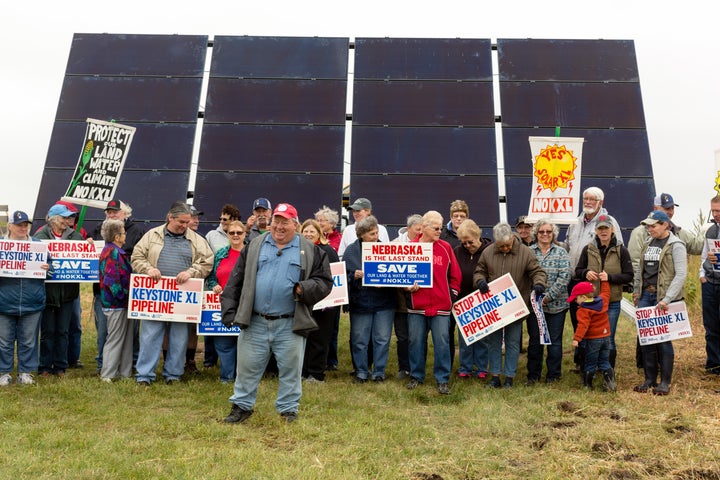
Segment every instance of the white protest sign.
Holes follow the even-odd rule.
[[[133,319],[195,323],[199,323],[202,314],[203,292],[203,279],[192,278],[179,285],[174,277],[162,277],[157,282],[147,275],[131,274],[129,297],[129,308],[128,317]]]
[[[669,303],[667,311],[662,311],[654,307],[636,308],[635,317],[640,345],[648,345],[683,338],[691,337],[692,333],[686,306],[684,301]]]
[[[4,277],[25,278],[46,279],[46,270],[42,269],[42,265],[47,264],[47,243],[42,242],[24,241],[19,241],[7,239],[0,239],[0,276]]]
[[[362,269],[363,273],[362,286],[389,286],[398,287],[411,286],[416,282],[421,287],[432,288],[433,243],[427,242],[397,243],[374,242],[362,242]]]
[[[105,241],[96,241],[92,243],[86,241],[64,240],[43,240],[48,246],[48,251],[53,269],[52,276],[46,280],[50,283],[76,282],[85,283],[99,283],[99,257],[104,247]]]
[[[197,335],[227,336],[237,336],[241,330],[239,326],[234,326],[229,328],[222,324],[222,317],[220,299],[220,294],[216,294],[211,291],[203,291],[203,299],[201,319],[197,326]]]
[[[495,331],[528,315],[529,311],[526,304],[512,278],[509,273],[489,283],[489,293],[483,294],[478,290],[452,304],[452,312],[460,331],[468,346]]]
[[[565,137],[529,137],[532,159],[533,179],[528,213],[526,221],[531,224],[542,218],[547,218],[554,223],[570,224],[575,222],[581,208],[579,202],[583,138]]]
[[[334,262],[330,264],[331,273],[333,278],[333,287],[330,293],[322,300],[314,305],[313,310],[319,310],[338,306],[348,304],[349,300],[346,269],[345,262]]]

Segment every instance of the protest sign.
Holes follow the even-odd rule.
[[[347,278],[345,262],[334,262],[330,264],[331,273],[333,278],[333,287],[329,295],[322,300],[314,305],[313,310],[317,310],[344,305],[349,303]]]
[[[202,335],[225,336],[238,335],[241,330],[239,326],[234,326],[229,328],[222,324],[222,319],[220,299],[220,294],[216,294],[211,291],[203,291],[203,298],[201,318],[197,326],[197,334]]]
[[[174,277],[162,277],[157,282],[147,275],[131,274],[129,297],[129,318],[146,320],[198,323],[202,315],[203,289],[203,279],[192,278],[181,284],[177,283]]]
[[[0,277],[28,278],[46,279],[46,271],[41,268],[47,261],[47,252],[48,248],[47,243],[42,242],[24,241],[18,241],[7,239],[0,239]]]
[[[416,282],[421,287],[432,288],[432,280],[433,244],[428,242],[398,243],[363,242],[362,254],[363,286],[389,286],[398,287],[411,286]]]
[[[61,199],[82,205],[104,209],[106,205],[114,196],[119,180],[136,128],[115,123],[88,118],[83,148],[66,194]]]
[[[537,320],[539,331],[540,345],[552,345],[542,305],[545,294],[536,295],[533,292],[530,299],[532,308]]]
[[[714,254],[718,257],[716,262],[712,264],[715,271],[720,271],[720,240],[716,239],[706,239],[707,246],[708,252]]]
[[[692,333],[686,306],[684,301],[669,303],[667,311],[663,311],[654,307],[636,308],[635,317],[640,345],[648,345],[683,338],[691,337]]]
[[[495,331],[528,315],[529,311],[524,300],[520,297],[520,293],[510,274],[505,274],[489,284],[489,293],[483,294],[477,290],[453,304],[452,311],[461,333],[468,346]]]
[[[99,282],[99,258],[104,246],[105,241],[96,241],[92,243],[85,241],[61,240],[43,240],[47,245],[53,271],[52,276],[48,277],[47,282],[52,283],[71,282],[92,283]]]
[[[529,208],[526,221],[531,224],[542,218],[548,218],[552,223],[574,224],[582,206],[579,202],[583,138],[559,137],[529,137],[533,177]]]

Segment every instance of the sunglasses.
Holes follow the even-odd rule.
[[[552,230],[541,230],[543,231],[538,231],[538,234],[552,234]]]
[[[233,232],[228,232],[228,235],[233,236],[239,236],[244,234],[244,231],[231,231]]]
[[[230,217],[220,217],[220,221],[225,222],[230,221]]]

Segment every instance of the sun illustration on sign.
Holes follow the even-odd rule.
[[[560,146],[556,145],[547,145],[545,149],[541,150],[539,155],[535,157],[534,175],[537,179],[539,185],[544,189],[549,189],[553,192],[559,188],[568,188],[568,182],[575,179],[574,172],[577,166],[576,162],[577,158],[573,156],[572,151],[568,150],[564,145]]]
[[[714,188],[717,193],[720,194],[720,171],[718,171],[717,174],[717,176],[715,180],[715,186]]]

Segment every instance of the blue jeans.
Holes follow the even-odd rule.
[[[561,312],[555,313],[549,313],[545,312],[545,318],[551,343],[551,345],[547,345],[547,357],[546,361],[547,369],[546,379],[551,379],[555,380],[561,378],[562,354],[562,340],[567,310]],[[542,372],[542,364],[544,349],[545,346],[540,344],[540,335],[537,318],[532,311],[527,318],[527,327],[529,338],[529,342],[527,352],[527,358],[528,380],[540,380]]]
[[[486,344],[482,339],[477,341],[470,345],[467,345],[461,332],[458,329],[459,359],[460,363],[458,373],[471,375],[476,372],[487,372],[488,368],[488,349]]]
[[[166,380],[179,380],[184,372],[185,359],[188,337],[188,328],[185,322],[171,322],[148,320],[143,320],[140,332],[140,349],[136,366],[136,381],[146,381],[151,382],[156,379],[155,371],[159,362],[166,327],[168,331],[167,354],[163,366],[162,375]]]
[[[73,311],[73,300],[62,304],[58,307],[46,307],[41,317],[40,342],[40,353],[39,372],[60,373],[64,373],[68,366],[68,333]]]
[[[350,313],[350,334],[352,349],[352,356],[356,371],[356,378],[367,379],[369,374],[368,359],[368,345],[372,340],[373,352],[373,378],[379,377],[384,379],[388,356],[395,312],[394,310],[382,310],[372,313]]]
[[[494,332],[484,338],[488,346],[489,358],[489,367],[491,375],[495,376],[503,374],[508,378],[514,378],[516,374],[520,348],[520,337],[522,330],[522,321],[518,320],[497,331]],[[503,336],[504,335],[505,350],[504,369],[503,367],[502,350]]]
[[[297,412],[302,392],[301,375],[306,339],[292,332],[292,319],[267,320],[257,315],[252,315],[249,327],[241,331],[238,337],[237,348],[237,371],[233,394],[230,398],[230,402],[245,410],[252,410],[256,402],[258,387],[271,353],[276,357],[278,369],[278,392],[275,404],[278,413]]]
[[[612,368],[609,362],[610,340],[609,335],[608,337],[592,339],[584,339],[585,345],[585,363],[583,369],[585,373],[592,373],[598,371],[603,372]]]
[[[434,360],[433,373],[438,384],[449,382],[451,366],[449,346],[449,329],[450,315],[427,316],[413,313],[408,313],[408,322],[409,351],[410,375],[422,383],[425,377],[426,367],[427,335],[429,329],[432,336],[434,351]]]
[[[97,368],[101,369],[103,364],[102,355],[108,332],[107,321],[107,317],[103,311],[103,307],[99,295],[95,295],[93,299],[93,306],[97,336],[97,343],[98,353],[95,359],[97,364]],[[130,328],[133,328],[132,324]]]
[[[73,301],[73,307],[71,320],[69,325],[68,336],[68,364],[74,365],[79,361],[81,349],[81,340],[82,332],[81,317],[82,313],[80,301],[79,297]]]
[[[705,331],[706,353],[706,358],[705,369],[711,372],[720,374],[720,284],[715,284],[708,281],[701,284],[702,298],[702,311],[703,323]]]
[[[220,381],[227,383],[234,382],[236,375],[237,351],[237,336],[234,335],[230,336],[205,336],[205,342],[209,338],[213,338],[213,344],[218,357],[220,361]]]
[[[18,373],[29,373],[37,371],[39,360],[38,335],[42,311],[21,315],[10,315],[0,314],[0,373],[12,373],[14,364],[15,346],[17,342]]]
[[[608,309],[608,318],[610,325],[611,332],[610,339],[610,350],[616,350],[615,336],[619,317],[621,310],[621,301],[616,301],[614,302],[609,302]]]

